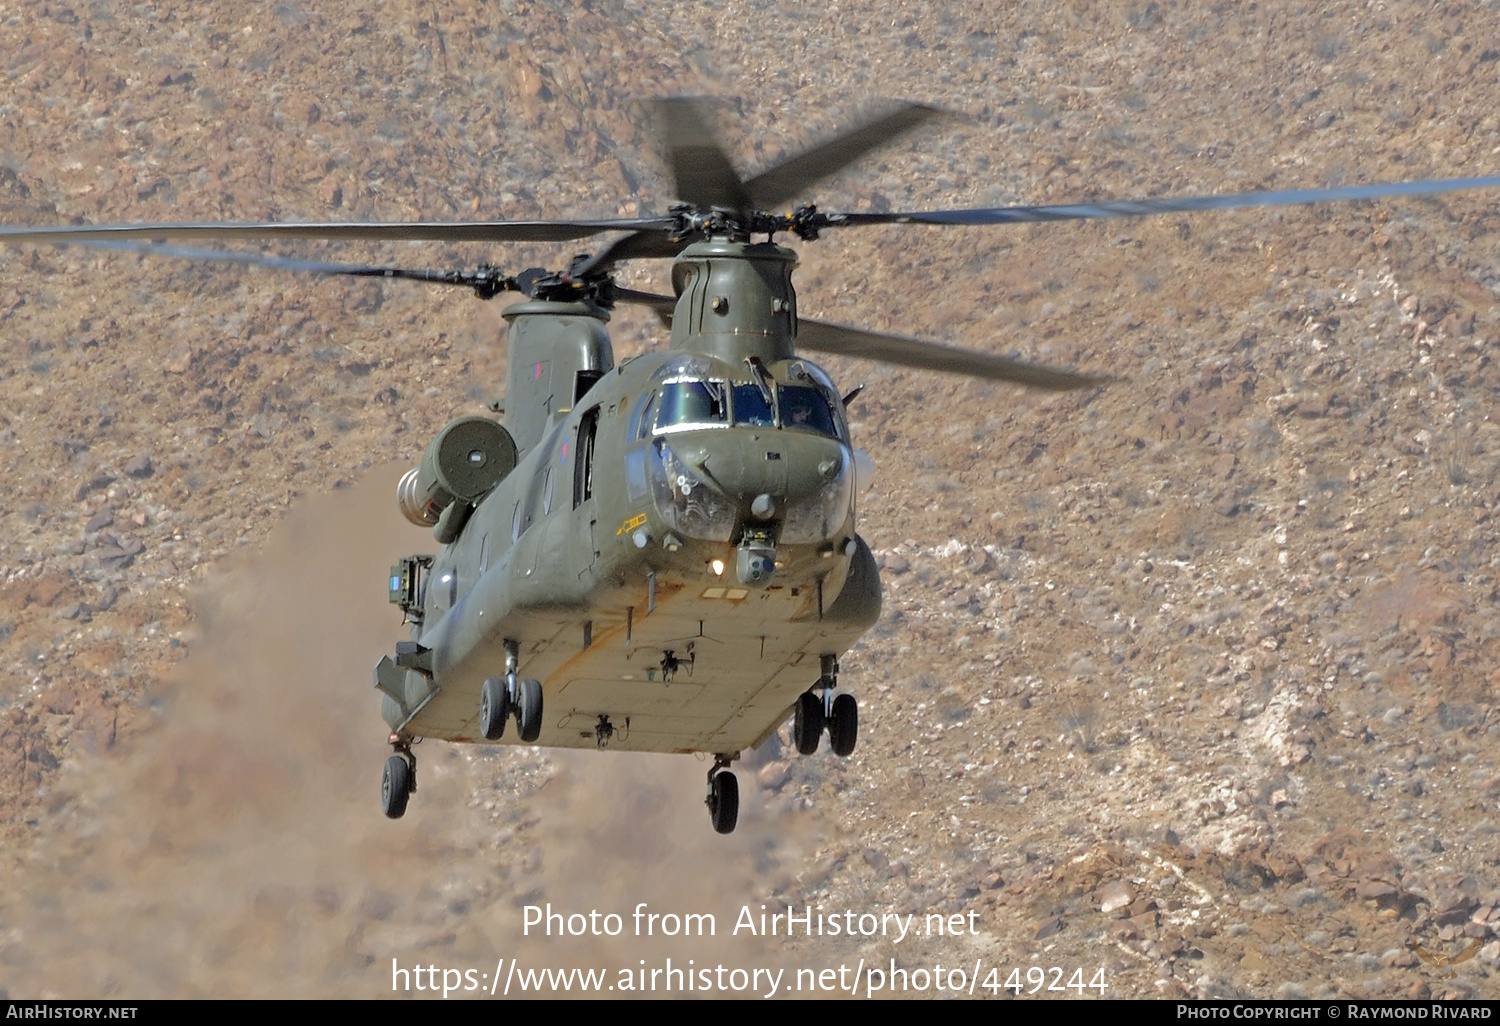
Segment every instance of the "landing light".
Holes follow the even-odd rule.
[[[723,561],[719,559],[713,559],[710,565],[715,576],[722,576],[725,568],[725,565]]]

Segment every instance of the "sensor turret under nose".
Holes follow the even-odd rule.
[[[776,560],[776,549],[768,534],[755,534],[746,536],[737,548],[736,569],[737,578],[742,584],[752,587],[765,587],[775,574]]]

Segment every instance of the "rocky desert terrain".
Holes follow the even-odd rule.
[[[1106,372],[1112,386],[1062,397],[832,359],[837,381],[868,384],[852,415],[878,473],[860,522],[884,569],[885,616],[843,664],[842,682],[861,699],[861,745],[853,757],[797,757],[775,740],[745,760],[739,832],[715,836],[701,807],[704,765],[691,759],[427,745],[409,816],[387,822],[376,801],[384,737],[369,669],[399,632],[382,583],[393,559],[433,544],[397,513],[393,483],[448,418],[482,411],[504,382],[502,303],[412,284],[338,281],[73,248],[0,250],[0,993],[17,997],[384,996],[415,965],[492,976],[499,968],[636,970],[685,963],[787,973],[891,966],[930,974],[904,996],[996,992],[1043,966],[1041,997],[1500,997],[1500,587],[1498,563],[1500,191],[1422,199],[1102,222],[982,228],[877,227],[798,245],[803,314]],[[665,94],[719,97],[725,143],[756,171],[892,98],[931,103],[958,116],[864,160],[808,196],[827,210],[931,209],[1477,176],[1500,170],[1500,5],[1490,2],[1075,3],[498,0],[476,3],[0,1],[0,223],[297,219],[374,220],[617,216],[663,211],[674,199],[655,144],[650,101]],[[960,916],[959,936],[760,936],[731,926],[765,910]],[[579,247],[371,246],[286,248],[287,255],[438,266],[561,264]],[[638,907],[717,916],[714,938],[634,937],[630,914]],[[523,910],[622,915],[621,936],[539,936]],[[623,308],[611,323],[618,357],[664,344],[654,320]],[[1478,941],[1478,952],[1444,980],[1410,946],[1453,956]],[[640,263],[625,284],[668,289],[666,265]]]

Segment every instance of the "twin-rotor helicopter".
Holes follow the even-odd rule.
[[[904,104],[746,180],[714,137],[702,101],[664,101],[664,151],[680,203],[661,216],[622,219],[423,223],[204,223],[0,228],[0,242],[90,245],[320,274],[406,279],[468,287],[484,299],[513,290],[527,299],[507,309],[509,358],[502,421],[477,414],[444,426],[398,486],[398,506],[409,521],[431,529],[439,550],[407,557],[390,570],[389,599],[401,609],[410,632],[373,670],[392,747],[381,782],[382,811],[401,818],[417,783],[414,743],[422,739],[711,754],[707,803],[715,831],[735,829],[740,796],[731,763],[791,719],[794,746],[811,755],[826,732],[833,753],[847,757],[857,745],[858,704],[840,684],[839,660],[878,619],[882,592],[876,562],[856,528],[856,486],[869,482],[869,460],[853,448],[845,411],[860,389],[843,394],[806,352],[830,353],[1059,391],[1101,385],[1103,378],[919,340],[800,318],[792,282],[796,254],[773,240],[780,234],[811,242],[830,229],[896,224],[990,225],[1370,199],[1498,186],[1500,177],[1381,184],[1311,190],[945,211],[828,213],[808,204],[773,214],[812,185],[940,113],[926,106]],[[601,251],[575,258],[563,271],[437,270],[341,264],[163,244],[168,239],[562,242],[619,232]],[[669,348],[616,363],[606,325],[614,304],[650,306],[671,328]],[[615,265],[646,258],[672,259],[672,297],[616,286]]]

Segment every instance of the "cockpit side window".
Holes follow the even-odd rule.
[[[735,425],[761,426],[768,427],[774,425],[774,412],[760,386],[753,384],[735,384],[733,388],[733,420]]]
[[[711,381],[678,381],[664,384],[660,389],[655,421],[655,431],[660,432],[689,427],[724,426],[727,419],[727,390],[725,382]]]
[[[656,392],[650,392],[642,396],[633,414],[628,437],[632,440],[640,440],[650,436]]]
[[[811,431],[838,438],[836,421],[826,398],[817,389],[807,386],[782,385],[777,388],[783,428]]]

